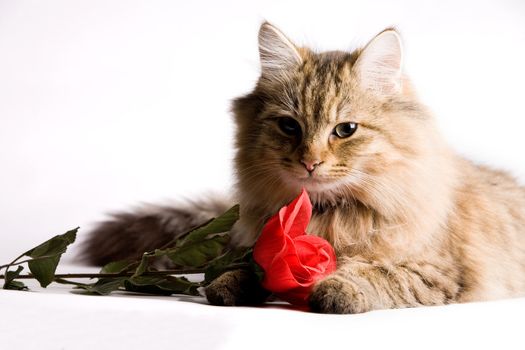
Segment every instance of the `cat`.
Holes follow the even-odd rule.
[[[320,235],[332,244],[338,256],[338,270],[314,285],[309,301],[312,311],[324,313],[359,313],[377,309],[410,307],[485,300],[523,295],[525,291],[525,190],[507,173],[475,164],[454,153],[445,142],[436,128],[432,114],[419,100],[402,68],[403,52],[399,32],[388,27],[362,48],[351,52],[334,51],[318,53],[295,44],[276,27],[266,22],[260,26],[259,39],[261,75],[253,91],[233,101],[233,112],[236,124],[236,197],[231,200],[214,198],[178,207],[152,207],[119,214],[95,228],[85,247],[85,255],[92,264],[103,264],[112,260],[135,257],[142,252],[160,246],[185,230],[221,213],[237,200],[241,206],[241,215],[231,234],[236,244],[246,246],[253,244],[266,220],[295,197],[305,187],[313,204],[312,218],[307,231]],[[230,271],[215,280],[205,291],[210,303],[220,305],[243,305],[263,302],[267,295],[248,272]]]

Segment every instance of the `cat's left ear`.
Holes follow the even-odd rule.
[[[359,83],[362,88],[369,90],[379,95],[390,95],[395,94],[401,91],[402,77],[402,45],[400,36],[396,30],[392,29],[387,29],[379,34],[370,41],[361,52],[354,65],[353,70],[357,77]]]

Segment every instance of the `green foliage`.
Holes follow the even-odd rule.
[[[35,277],[43,288],[47,287],[54,279],[55,272],[57,267],[61,256],[58,255],[36,260],[34,259],[28,262],[28,266],[31,272]]]
[[[87,294],[102,295],[107,295],[123,287],[125,282],[128,279],[124,277],[112,277],[110,278],[103,278],[99,279],[96,283],[90,284],[78,284],[75,288],[84,290]]]
[[[54,236],[54,237],[27,251],[8,264],[1,267],[5,267],[5,278],[4,289],[18,289],[23,290],[27,289],[23,283],[13,280],[19,276],[21,271],[20,266],[14,276],[9,270],[10,266],[22,264],[17,261],[26,256],[32,258],[27,260],[28,266],[35,279],[37,279],[41,286],[45,288],[54,280],[56,270],[62,254],[66,252],[68,246],[75,241],[77,232],[78,228],[69,231],[61,235]]]
[[[61,235],[56,236],[29,250],[22,255],[24,256],[28,256],[34,259],[39,258],[44,258],[54,256],[59,256],[66,252],[67,248],[70,244],[74,243],[79,227],[78,227]]]
[[[17,281],[11,281],[10,283],[3,287],[5,288],[3,289],[20,290],[28,290],[28,288],[23,282]]]
[[[134,272],[133,277],[135,277],[139,276],[143,274],[147,271],[149,263],[149,259],[156,256],[155,255],[154,253],[144,253],[139,263]]]
[[[27,278],[36,278],[43,288],[53,282],[74,285],[76,290],[84,293],[96,295],[107,295],[116,291],[122,291],[158,295],[170,295],[174,294],[199,295],[199,288],[205,286],[226,271],[236,268],[250,268],[251,252],[249,248],[235,250],[229,249],[230,237],[229,232],[239,217],[239,207],[237,204],[222,215],[186,233],[165,246],[153,251],[144,253],[140,259],[133,261],[124,260],[111,262],[103,267],[98,274],[82,274],[82,277],[98,278],[92,283],[82,283],[63,278],[67,275],[55,275],[56,269],[62,255],[75,240],[78,228],[56,236],[29,250],[9,264],[0,267],[5,268],[4,289],[27,290],[26,285],[14,279]],[[156,269],[159,259],[169,259],[178,270],[170,270],[160,271]],[[203,281],[194,282],[175,274],[204,273]],[[17,271],[9,271],[9,267],[26,263],[32,275],[20,275],[24,267],[18,266]],[[31,259],[19,262],[25,255]]]
[[[181,246],[182,247],[167,250],[165,253],[175,265],[183,267],[201,267],[223,253],[230,240],[230,235],[218,235],[211,238],[200,241],[193,241]]]
[[[107,280],[101,285],[96,284],[100,282],[79,287],[92,293],[104,295],[123,288],[127,291],[139,293],[162,295],[180,294],[193,295],[199,295],[198,289],[205,282],[191,282],[183,277],[177,277],[166,274],[161,274],[153,268],[155,259],[164,258],[169,258],[175,266],[182,268],[203,268],[202,273],[218,258],[225,255],[230,238],[228,233],[239,217],[239,206],[234,206],[222,215],[191,231],[168,246],[151,252],[145,252],[139,260],[133,262],[127,261],[119,261],[108,264],[100,271],[104,273],[116,273],[129,272],[131,277],[122,279],[122,283],[118,283],[107,285]],[[151,272],[157,273],[154,275],[147,275]],[[224,258],[219,261],[226,262]]]
[[[139,276],[127,280],[125,286],[126,290],[141,293],[163,295],[179,294],[194,295],[199,295],[197,288],[200,287],[200,283],[189,281],[186,277],[164,276]]]
[[[19,276],[23,268],[22,266],[18,266],[17,270],[15,271],[7,271],[6,273],[5,282],[3,288],[3,289],[20,290],[27,290],[28,288],[23,283],[18,281],[14,281],[15,278]]]
[[[61,235],[58,235],[30,250],[24,253],[24,256],[28,256],[34,258],[27,262],[30,270],[43,288],[47,287],[54,279],[55,272],[61,257],[66,251],[68,246],[75,241],[77,232],[79,228],[77,228],[69,231]]]
[[[204,283],[207,284],[211,283],[213,280],[221,275],[225,272],[246,263],[251,255],[253,249],[238,249],[234,250],[229,250],[224,253],[213,260],[207,265],[205,272],[205,276]]]
[[[210,235],[215,234],[222,233],[230,231],[232,227],[239,218],[239,205],[236,205],[217,218],[211,221],[204,226],[196,229],[191,232],[185,237],[181,240],[177,242],[177,247],[185,246],[195,242],[200,242]]]
[[[112,273],[117,274],[123,272],[130,271],[128,270],[133,269],[137,266],[137,262],[131,262],[128,260],[121,260],[119,261],[111,262],[107,264],[101,269],[100,273]]]

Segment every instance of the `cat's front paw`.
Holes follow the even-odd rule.
[[[370,304],[366,295],[360,287],[356,283],[338,276],[330,276],[319,282],[314,288],[309,298],[309,304],[313,312],[336,314],[349,314],[366,312],[371,309]]]
[[[244,270],[236,270],[226,272],[214,280],[210,285],[205,288],[205,293],[209,303],[213,305],[224,306],[254,305],[263,303],[270,293],[262,288],[256,275]]]

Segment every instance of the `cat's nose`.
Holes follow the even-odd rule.
[[[312,173],[315,169],[318,166],[323,162],[319,160],[301,160],[301,162],[309,173]]]

